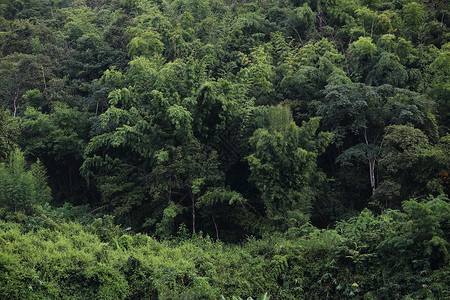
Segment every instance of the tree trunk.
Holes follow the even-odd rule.
[[[16,117],[17,109],[17,100],[19,96],[19,89],[18,87],[15,93],[14,100],[13,99],[14,110],[13,117]]]
[[[192,224],[193,232],[195,235],[196,231],[196,221],[195,204],[195,196],[193,195],[191,189],[189,192],[191,197],[192,205]]]
[[[216,235],[216,239],[219,240],[218,227],[214,217],[213,215],[212,217],[215,228]]]
[[[369,169],[370,182],[372,191],[373,196],[376,188],[375,169],[376,160],[379,154],[380,153],[371,153],[370,149],[370,145],[368,140],[367,133],[366,129],[365,128],[363,133],[366,145],[367,145],[367,155],[368,159]]]
[[[376,188],[375,171],[375,162],[376,160],[372,157],[370,157],[368,162],[369,164],[369,169],[370,181],[372,190],[372,194],[373,196]]]

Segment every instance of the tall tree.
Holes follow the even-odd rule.
[[[270,109],[267,117],[268,121],[267,127],[256,130],[250,141],[252,152],[247,158],[251,173],[250,179],[256,186],[261,193],[261,198],[267,217],[285,224],[292,219],[301,222],[308,218],[311,208],[316,196],[315,185],[325,178],[317,169],[316,162],[317,156],[323,152],[331,140],[332,134],[324,132],[316,133],[319,126],[319,118],[314,118],[298,127],[293,121],[290,109],[279,105]]]
[[[365,191],[365,183],[361,182],[364,186],[356,186],[355,183],[360,182],[361,178],[353,168],[365,166],[369,171],[367,176],[370,189],[370,193],[363,192],[356,197],[363,198],[374,194],[377,187],[376,163],[383,151],[383,139],[385,127],[391,124],[404,124],[411,123],[424,130],[431,139],[436,140],[437,136],[437,130],[434,116],[431,112],[431,103],[419,94],[387,85],[383,85],[376,88],[359,84],[349,84],[338,86],[328,86],[325,90],[326,95],[323,103],[318,108],[318,115],[323,116],[324,128],[334,133],[333,143],[336,147],[337,153],[333,154],[333,157],[343,170],[349,170],[339,182],[344,183],[348,181],[345,189]]]
[[[13,149],[17,147],[17,142],[19,138],[20,134],[20,128],[17,121],[10,117],[6,110],[0,110],[0,162],[7,158],[10,153],[11,153]]]
[[[450,161],[444,149],[448,146],[445,137],[441,142],[436,145],[432,145],[429,141],[428,137],[419,129],[415,128],[410,125],[391,125],[386,128],[386,133],[384,138],[385,150],[380,160],[382,179],[379,190],[377,190],[375,197],[382,205],[399,206],[402,199],[406,199],[414,197],[425,197],[431,194],[437,195],[443,193],[447,187],[445,182],[439,180],[439,176],[450,168]]]

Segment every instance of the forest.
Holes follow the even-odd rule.
[[[450,2],[442,0],[0,0],[0,299],[441,299],[450,297]]]

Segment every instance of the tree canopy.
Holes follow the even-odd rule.
[[[5,275],[0,288],[0,298],[36,297],[59,298],[66,294],[82,298],[203,298],[262,296],[267,293],[276,299],[321,298],[407,299],[412,298],[448,298],[448,226],[450,95],[450,8],[447,1],[437,0],[250,0],[246,1],[222,0],[60,0],[56,1],[0,0],[0,245],[7,255],[0,254],[0,275]],[[51,270],[21,256],[22,270],[15,272],[14,242],[8,237],[24,231],[25,238],[16,240],[21,249],[29,249],[26,240],[38,241],[51,230],[51,241],[81,256],[80,264],[96,260],[97,266],[83,271],[67,264],[67,276],[57,272],[55,281],[46,279]],[[185,255],[184,246],[206,257],[204,264],[189,255],[189,261],[169,255]],[[149,245],[168,252],[143,259]],[[113,247],[117,263],[113,268],[105,254]],[[247,271],[237,266],[247,259],[252,280],[242,274]],[[72,239],[71,222],[79,229],[80,238]],[[93,253],[84,248],[83,238],[96,247]],[[218,277],[222,272],[233,288],[229,288]],[[170,256],[173,266],[160,262]],[[223,272],[227,268],[236,269],[237,274]],[[66,277],[77,273],[73,282]],[[268,245],[274,242],[284,249]]]

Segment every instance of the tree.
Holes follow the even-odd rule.
[[[328,86],[324,91],[326,95],[323,104],[318,106],[317,114],[323,117],[324,129],[331,131],[334,135],[332,143],[336,146],[337,153],[332,154],[333,158],[340,165],[343,177],[338,181],[342,183],[346,193],[352,190],[360,190],[355,197],[367,197],[374,194],[378,184],[376,163],[383,151],[384,144],[383,139],[385,127],[391,124],[404,124],[411,123],[424,130],[431,139],[436,140],[437,136],[437,128],[434,116],[431,112],[431,103],[419,94],[403,89],[397,89],[388,85],[383,85],[379,87],[372,87],[359,84],[347,84],[338,86]],[[370,188],[370,193],[366,193],[365,183],[361,181],[361,170],[363,166],[369,170],[367,178]],[[356,183],[362,183],[361,187]],[[363,160],[367,162],[362,164]]]
[[[79,204],[90,200],[90,191],[87,187],[84,180],[80,175],[79,170],[83,160],[83,152],[89,139],[89,132],[92,122],[88,113],[82,112],[72,108],[68,108],[63,106],[63,107],[54,106],[50,114],[44,114],[30,107],[26,110],[21,120],[22,133],[19,143],[23,150],[26,157],[33,160],[39,159],[46,167],[49,173],[49,184],[52,189],[55,202],[63,202],[68,201]]]
[[[450,73],[449,69],[450,61],[450,43],[443,45],[439,54],[431,64],[427,68],[430,75],[430,83],[426,91],[429,96],[436,102],[438,106],[437,113],[440,123],[443,128],[443,132],[448,131],[450,127]]]
[[[422,34],[424,30],[424,22],[426,15],[426,13],[422,4],[416,2],[412,2],[403,6],[402,11],[403,15],[403,19],[406,26],[405,30],[408,36],[409,37],[416,41],[422,42],[423,38]]]
[[[289,12],[288,20],[287,21],[288,27],[287,29],[291,36],[301,41],[307,38],[312,32],[315,28],[315,24],[317,17],[316,13],[312,11],[310,7],[307,3],[303,3],[303,5],[294,9],[294,10]]]
[[[351,44],[348,49],[349,62],[351,67],[351,78],[355,81],[363,81],[369,72],[372,61],[377,51],[377,46],[372,42],[372,38],[368,37],[359,37],[359,39]]]
[[[247,89],[249,99],[250,98],[254,98],[257,104],[261,105],[270,103],[271,95],[274,90],[273,85],[274,73],[271,56],[265,51],[263,45],[256,48],[253,48],[251,53],[250,58],[243,54],[241,54],[242,58],[242,64],[246,68],[242,68],[238,74],[238,76]]]
[[[46,182],[46,172],[39,160],[28,169],[26,166],[26,162],[22,152],[18,149],[15,149],[10,155],[10,159],[8,164],[4,163],[0,163],[0,207],[4,209],[8,212],[12,212],[21,211],[26,213],[30,213],[36,205],[47,203],[51,200],[51,191]]]
[[[385,150],[380,160],[381,173],[383,180],[379,190],[375,195],[377,200],[387,203],[391,202],[391,206],[399,206],[398,200],[415,197],[424,197],[430,194],[438,195],[444,192],[445,183],[438,180],[439,175],[450,168],[450,162],[447,155],[443,150],[447,146],[444,139],[438,144],[434,146],[430,144],[428,137],[421,130],[409,125],[391,125],[386,128],[386,133],[384,137],[384,144]],[[386,190],[390,186],[396,186],[398,190],[395,194],[395,196],[390,198]]]
[[[133,37],[128,45],[129,51],[129,55],[132,57],[142,56],[146,56],[150,57],[156,54],[160,54],[163,50],[164,47],[163,44],[160,40],[160,36],[158,32],[150,31],[144,32],[134,32],[135,37]]]
[[[378,60],[373,67],[369,72],[366,79],[366,84],[370,85],[377,86],[384,84],[388,84],[397,87],[405,87],[406,83],[408,79],[408,74],[405,67],[401,65],[397,56],[391,54],[383,51],[380,55]]]
[[[324,179],[322,174],[317,170],[316,163],[317,156],[323,152],[331,140],[331,134],[324,132],[316,133],[319,126],[319,118],[314,118],[298,127],[292,120],[290,109],[279,105],[270,109],[267,117],[268,123],[266,127],[256,130],[250,141],[252,152],[246,159],[250,167],[251,174],[250,179],[256,186],[261,193],[261,200],[264,205],[265,213],[269,219],[281,221],[285,224],[291,219],[301,222],[306,220],[316,196],[315,185]]]
[[[175,203],[179,207],[186,207],[185,203],[190,201],[190,207],[192,218],[192,232],[196,233],[197,216],[196,212],[197,200],[207,189],[216,186],[221,186],[223,181],[223,175],[219,169],[216,151],[209,151],[196,140],[191,140],[184,145],[157,152],[157,163],[155,167],[149,175],[148,180],[152,182],[151,193],[155,201],[162,201],[173,207]],[[165,235],[170,234],[174,228],[166,228],[165,233],[160,226],[158,234]],[[170,217],[173,219],[177,216],[175,214]]]
[[[28,55],[15,53],[0,59],[0,103],[1,107],[11,110],[14,117],[17,116],[19,108],[25,103],[23,96],[27,91],[33,89],[44,90],[46,87],[46,81],[52,78],[52,70],[50,67],[50,62],[49,57]]]
[[[246,100],[242,95],[245,91],[245,87],[240,84],[234,84],[227,80],[219,79],[216,81],[207,81],[202,84],[196,92],[195,103],[193,110],[193,125],[194,135],[203,143],[211,145],[216,145],[222,137],[220,135],[234,122],[242,118],[247,112],[251,106],[251,102]]]
[[[20,129],[17,122],[10,117],[6,111],[0,110],[0,162],[6,159],[8,155],[12,152],[13,149],[17,147],[17,143],[20,133]]]
[[[200,173],[216,168],[211,161],[216,159],[213,151],[198,142],[197,138],[203,142],[217,145],[220,133],[238,113],[237,96],[239,92],[230,82],[223,80],[205,82],[204,64],[190,56],[187,63],[180,59],[166,64],[156,55],[150,58],[142,57],[134,58],[125,74],[115,70],[110,70],[104,74],[101,84],[110,89],[109,97],[109,109],[98,118],[94,125],[94,136],[85,150],[85,159],[81,170],[86,179],[93,180],[97,185],[105,202],[113,206],[118,214],[130,217],[132,212],[134,221],[150,220],[145,225],[166,224],[157,226],[160,234],[166,234],[172,219],[186,209],[174,209],[186,206],[186,199],[191,200],[191,209],[195,218],[195,203],[198,196],[192,187],[195,180],[214,180],[206,178],[209,173]],[[167,190],[178,190],[168,198],[164,196]],[[187,157],[198,163],[189,165]],[[179,197],[182,192],[190,197]],[[195,231],[195,220],[192,227]]]

